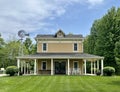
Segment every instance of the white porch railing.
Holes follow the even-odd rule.
[[[81,75],[81,71],[80,68],[71,68],[69,69],[70,75]]]

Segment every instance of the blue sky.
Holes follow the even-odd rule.
[[[0,0],[0,32],[2,35],[2,37],[8,40],[14,37],[18,37],[18,35],[17,34],[20,29],[24,30],[28,33],[29,33],[31,38],[33,38],[38,34],[55,34],[58,29],[62,29],[66,34],[71,33],[77,34],[81,34],[84,36],[89,35],[91,26],[94,21],[95,20],[100,18],[107,13],[108,9],[109,9],[113,6],[118,7],[120,6],[120,0]]]

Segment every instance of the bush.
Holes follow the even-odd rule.
[[[101,74],[100,70],[98,68],[96,71],[96,75],[100,76]]]
[[[18,68],[15,66],[8,66],[6,69],[6,74],[10,74],[8,75],[13,76],[17,73],[18,73]]]
[[[115,68],[114,67],[106,66],[108,67],[104,67],[103,72],[105,76],[112,76],[113,74],[114,72],[115,74]]]

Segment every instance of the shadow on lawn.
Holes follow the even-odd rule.
[[[115,80],[117,81],[112,81],[107,84],[111,85],[115,85],[120,86],[120,81],[119,81]]]

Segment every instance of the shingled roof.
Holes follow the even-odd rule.
[[[60,32],[64,34],[63,38],[83,38],[83,37],[80,33],[79,35],[73,34],[68,34],[66,35],[60,28],[60,31],[59,29],[57,33],[54,34],[39,34],[35,37],[38,38],[57,38],[56,34],[57,35],[58,32],[59,33]]]
[[[37,53],[33,55],[28,55],[17,57],[18,58],[26,59],[26,58],[30,59],[28,58],[38,58],[36,59],[40,58],[43,59],[41,58],[46,59],[50,59],[51,58],[56,59],[60,58],[67,59],[65,58],[76,59],[103,59],[104,57],[99,56],[85,53]]]

